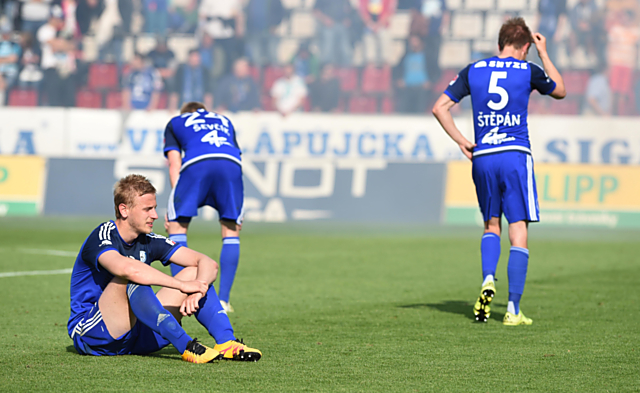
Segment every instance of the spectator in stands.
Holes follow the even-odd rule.
[[[158,34],[165,34],[167,29],[168,21],[168,0],[143,0],[143,11],[145,23],[144,26],[145,33]]]
[[[421,39],[416,34],[409,37],[409,48],[395,70],[397,90],[398,108],[400,112],[409,113],[424,113],[427,107],[431,85],[427,70],[426,57]]]
[[[566,0],[539,0],[538,5],[538,11],[539,21],[538,32],[547,38],[547,51],[550,58],[554,64],[558,64],[556,60],[557,56],[558,44],[562,38],[562,33],[567,21],[567,13]]]
[[[293,65],[287,64],[284,68],[284,75],[275,81],[271,89],[271,95],[275,107],[284,117],[296,111],[303,109],[308,93],[307,87],[303,79],[299,76],[295,74]]]
[[[241,0],[202,0],[198,12],[200,21],[203,27],[204,33],[209,34],[218,44],[222,46],[226,55],[225,73],[229,71],[231,66],[243,51],[241,48],[241,40],[244,36],[245,26],[245,17],[243,12]]]
[[[439,80],[441,72],[439,61],[439,57],[443,31],[445,27],[449,25],[450,18],[450,14],[446,7],[446,0],[414,0],[414,4],[411,8],[411,13],[412,17],[410,27],[410,35],[416,35],[421,38],[425,52],[426,63],[428,74],[433,80]]]
[[[77,4],[76,0],[61,0],[60,5],[63,12],[64,18],[64,25],[61,31],[61,35],[73,40],[78,41],[80,37],[80,34],[76,18],[76,14]]]
[[[291,61],[293,65],[295,73],[299,76],[304,79],[305,83],[308,85],[316,81],[319,71],[319,59],[309,50],[309,44],[305,42],[301,44],[295,56]]]
[[[99,47],[99,60],[105,62],[117,62],[120,66],[123,62],[123,47],[127,32],[124,27],[122,18],[119,9],[119,0],[105,0],[105,7],[96,25],[95,37]]]
[[[157,108],[161,91],[163,87],[162,78],[159,71],[152,66],[146,63],[144,56],[140,53],[136,53],[130,65],[129,71],[124,75],[123,80],[122,100],[123,110],[154,110]]]
[[[27,32],[33,35],[35,35],[39,28],[46,23],[49,17],[52,0],[19,0],[22,2],[21,15],[22,24],[20,29],[24,32]]]
[[[99,18],[102,13],[104,9],[104,0],[78,0],[76,11],[76,18],[80,32],[82,36],[86,35],[89,31],[91,24],[95,19]]]
[[[42,51],[41,62],[41,67],[43,71],[43,92],[46,99],[46,103],[50,106],[74,106],[75,102],[75,73],[76,69],[75,48],[73,42],[61,36],[60,32],[64,26],[63,14],[62,9],[58,6],[51,7],[51,15],[48,22],[38,29],[37,36]]]
[[[278,60],[277,52],[279,39],[275,31],[283,20],[285,11],[283,6],[281,0],[250,0],[246,9],[247,26],[246,47],[247,56],[252,64],[261,67],[268,65],[278,65]]]
[[[349,66],[352,62],[352,50],[350,42],[350,33],[349,28],[351,24],[351,17],[353,13],[353,9],[348,0],[316,0],[314,7],[314,14],[316,18],[317,38],[320,51],[320,59],[323,64],[328,63],[344,66]]]
[[[118,9],[121,19],[121,28],[124,35],[129,35],[131,32],[134,10],[135,10],[134,5],[134,0],[118,0]],[[160,33],[165,33],[164,31]]]
[[[11,88],[14,84],[18,76],[19,64],[19,59],[22,51],[20,45],[12,41],[11,32],[5,30],[0,33],[0,106],[4,106],[7,95]]]
[[[364,55],[366,62],[381,65],[391,62],[389,58],[392,41],[392,39],[388,30],[391,18],[395,12],[397,3],[396,0],[359,0],[359,12],[365,26],[363,40]],[[371,47],[374,47],[374,53],[371,53]]]
[[[336,110],[338,106],[340,97],[340,82],[336,75],[335,68],[332,64],[325,64],[322,68],[320,78],[319,80],[310,85],[311,101],[313,109],[316,111],[328,112]]]
[[[569,18],[571,29],[569,40],[570,42],[569,51],[572,55],[578,47],[583,47],[588,55],[596,56],[597,52],[596,48],[598,39],[602,33],[602,26],[599,7],[594,0],[581,0],[569,11]]]
[[[212,89],[208,71],[202,64],[199,49],[190,50],[187,63],[180,65],[175,73],[169,105],[169,109],[174,111],[181,107],[184,103],[191,102],[202,102],[208,108],[213,108],[213,97],[211,93]]]
[[[177,33],[192,34],[195,32],[198,22],[198,4],[197,0],[170,0],[169,5],[169,12],[168,21],[170,30]]]
[[[21,47],[22,45],[22,55],[21,62],[22,68],[19,74],[17,84],[22,89],[33,89],[38,90],[43,78],[43,74],[40,68],[40,57],[32,44],[33,38],[29,33],[23,33]]]
[[[208,70],[213,86],[225,73],[226,55],[223,48],[219,45],[216,45],[214,39],[207,34],[202,34],[199,44],[199,49],[203,66]]]
[[[176,62],[174,53],[168,48],[167,39],[163,36],[159,36],[155,39],[157,43],[155,48],[147,54],[147,56],[151,62],[152,66],[160,73],[164,85],[167,86],[171,81],[174,75],[176,67]]]
[[[620,13],[617,19],[613,23],[608,32],[608,64],[610,68],[610,84],[612,92],[614,95],[614,113],[620,115],[625,114],[625,109],[624,100],[628,100],[633,93],[633,72],[637,65],[637,45],[640,39],[640,31],[635,21],[635,12],[628,10]]]
[[[242,111],[256,110],[260,109],[260,102],[258,89],[255,82],[250,75],[250,68],[248,60],[244,58],[240,58],[234,63],[233,74],[222,79],[215,90],[215,106],[219,111],[228,110],[233,112]]]
[[[595,69],[593,71],[586,88],[584,100],[583,114],[592,114],[600,116],[610,116],[612,112],[612,93],[609,84],[606,67],[601,64]]]

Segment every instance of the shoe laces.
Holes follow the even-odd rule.
[[[189,342],[187,346],[187,350],[195,354],[196,355],[201,355],[205,353],[207,349],[206,347],[197,341],[197,338],[194,338],[193,340]]]

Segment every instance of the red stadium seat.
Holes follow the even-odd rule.
[[[391,91],[391,70],[389,66],[385,66],[381,68],[377,68],[372,66],[369,66],[364,69],[362,77],[362,91],[365,93],[386,93]]]
[[[269,111],[275,111],[275,106],[274,106],[272,97],[268,93],[263,95],[262,94],[261,100],[262,106],[262,110]]]
[[[119,91],[112,91],[107,93],[105,103],[105,107],[108,109],[121,109],[122,107],[122,93]]]
[[[84,90],[80,90],[76,95],[76,106],[82,108],[102,108],[102,94],[98,92],[94,91]]]
[[[264,72],[263,87],[263,93],[269,94],[271,88],[275,81],[284,75],[284,69],[277,67],[267,67]]]
[[[357,90],[359,77],[358,70],[355,68],[340,68],[336,70],[336,74],[340,82],[340,87],[342,92],[352,92]]]
[[[586,89],[589,79],[589,73],[585,71],[568,71],[562,74],[563,78],[568,95],[582,95],[585,93]]]
[[[435,93],[439,94],[443,92],[456,77],[458,72],[454,70],[444,70],[439,80],[435,84],[433,88]]]
[[[20,90],[16,89],[11,91],[9,97],[8,106],[38,106],[38,94],[36,90]]]
[[[251,68],[250,66],[250,74],[254,81],[259,85],[260,79],[261,70],[260,67],[256,66],[252,66]]]
[[[357,96],[353,96],[349,101],[349,113],[376,113],[376,99],[373,97]]]
[[[157,109],[167,109],[168,107],[168,101],[169,101],[168,97],[168,93],[164,92],[161,92],[160,95],[158,102]]]
[[[95,63],[89,67],[88,82],[88,87],[91,89],[115,89],[119,87],[119,78],[117,64]]]
[[[578,115],[580,111],[579,100],[575,98],[565,98],[567,99],[557,101],[552,103],[551,107],[551,111],[555,114],[562,115]]]
[[[393,113],[394,113],[394,102],[392,98],[393,97],[388,96],[387,97],[383,97],[381,108],[382,113],[388,114]]]

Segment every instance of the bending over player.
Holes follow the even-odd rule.
[[[166,226],[170,239],[187,247],[187,230],[192,217],[197,216],[198,208],[207,205],[216,209],[219,215],[221,227],[222,245],[220,256],[220,266],[221,272],[219,293],[221,306],[228,312],[234,312],[229,303],[230,293],[238,265],[240,250],[239,232],[241,228],[244,196],[240,151],[236,140],[235,129],[227,117],[212,112],[208,112],[203,104],[196,102],[188,102],[181,109],[181,114],[171,119],[166,127],[164,152],[168,160],[172,190],[169,201]],[[172,274],[175,275],[181,270],[181,266],[171,265]]]
[[[103,223],[91,233],[82,246],[72,271],[70,292],[71,313],[68,325],[68,332],[78,353],[97,356],[108,355],[149,354],[171,344],[181,353],[183,360],[195,363],[205,363],[217,359],[258,361],[262,353],[237,341],[227,315],[222,309],[212,283],[217,276],[217,263],[207,256],[176,244],[168,238],[152,233],[153,222],[158,218],[156,211],[156,190],[147,179],[139,175],[129,175],[115,184],[114,197],[116,220]],[[208,348],[186,334],[180,323],[182,317],[192,315],[203,325],[218,343],[214,348]],[[173,278],[149,266],[156,259],[165,264],[174,263],[183,267],[182,271]],[[155,294],[151,285],[163,287]]]
[[[563,79],[551,61],[546,50],[546,39],[540,33],[532,34],[522,18],[513,18],[504,23],[499,34],[499,55],[470,64],[462,70],[434,105],[433,112],[444,129],[473,163],[472,174],[480,207],[484,220],[484,233],[481,243],[482,267],[484,279],[480,295],[474,307],[476,319],[485,323],[490,314],[490,304],[496,292],[494,277],[500,254],[501,215],[504,213],[509,225],[509,236],[511,247],[508,266],[509,296],[508,309],[503,321],[505,325],[531,324],[532,320],[524,316],[519,307],[520,299],[523,293],[528,265],[529,253],[527,241],[528,233],[528,222],[539,222],[539,211],[527,123],[529,95],[534,90],[561,100],[566,94]],[[449,110],[466,95],[471,95],[476,145],[469,141],[459,132]],[[535,44],[544,68],[525,60],[532,43]]]

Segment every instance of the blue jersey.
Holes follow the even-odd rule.
[[[241,164],[241,151],[237,142],[234,126],[228,118],[222,115],[201,109],[195,112],[182,114],[171,119],[165,128],[165,141],[164,154],[171,150],[175,150],[184,153],[181,170],[198,161],[211,158],[225,158]]]
[[[102,224],[91,233],[83,244],[75,262],[71,277],[70,296],[71,313],[68,323],[68,334],[73,338],[76,329],[80,329],[78,323],[83,317],[84,313],[90,310],[98,301],[105,288],[114,276],[98,263],[98,258],[105,252],[111,250],[116,251],[122,255],[150,265],[151,261],[160,260],[164,265],[168,265],[171,257],[180,246],[166,237],[152,233],[148,234],[142,234],[130,244],[122,240],[114,222],[109,221]]]
[[[492,57],[469,65],[461,71],[445,92],[453,101],[458,102],[467,95],[471,95],[473,113],[476,149],[474,149],[473,156],[481,155],[504,151],[516,150],[531,154],[527,122],[529,97],[532,90],[538,90],[542,94],[550,94],[556,88],[556,83],[548,77],[542,68],[534,63],[507,58]]]

